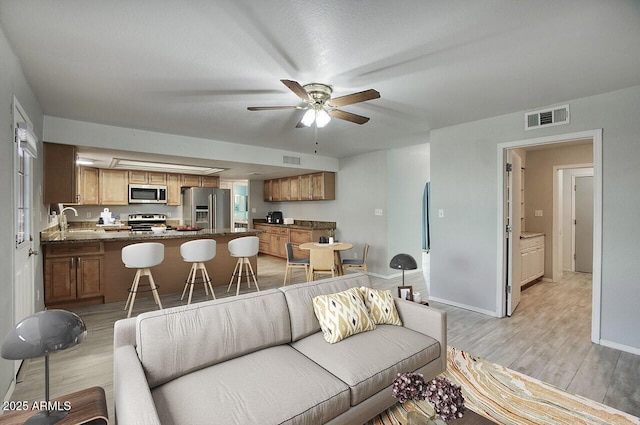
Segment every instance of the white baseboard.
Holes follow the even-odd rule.
[[[5,402],[10,401],[12,396],[15,389],[16,382],[15,379],[12,379],[9,387],[4,397],[3,401]],[[0,409],[0,415],[2,415],[3,411],[4,410]]]
[[[479,313],[494,317],[500,317],[497,312],[478,308],[477,307],[464,304],[455,302],[452,301],[431,296],[428,301],[432,301],[449,305],[461,308]]]
[[[607,347],[616,349],[637,355],[640,355],[640,348],[636,347],[633,347],[613,342],[601,339],[600,344]]]

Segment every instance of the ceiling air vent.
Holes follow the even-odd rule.
[[[555,107],[531,112],[525,113],[525,130],[530,130],[548,126],[567,124],[570,122],[569,109],[569,105],[562,105],[564,106]]]
[[[288,164],[300,165],[301,159],[300,157],[286,156],[285,154],[283,157],[283,163]]]

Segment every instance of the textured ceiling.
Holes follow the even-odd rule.
[[[342,109],[372,118],[362,126],[335,119],[318,133],[318,154],[336,157],[426,142],[431,129],[521,110],[526,110],[640,84],[640,2],[611,0],[519,1],[399,1],[356,0],[340,1],[248,1],[173,1],[1,0],[0,22],[46,115],[57,117],[309,153],[314,151],[314,129],[294,129],[302,111],[249,112],[246,106],[297,105],[301,101],[278,80],[293,79],[302,83],[321,82],[333,85],[335,97],[374,87],[382,98]]]

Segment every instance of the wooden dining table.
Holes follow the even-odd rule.
[[[337,275],[343,275],[343,271],[340,252],[343,251],[348,250],[353,248],[353,244],[349,243],[341,242],[335,242],[331,244],[327,243],[307,242],[299,245],[299,249],[310,250],[332,250],[334,254],[335,263],[337,268]]]

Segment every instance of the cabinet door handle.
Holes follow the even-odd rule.
[[[80,268],[81,266],[81,257],[78,257],[77,262],[77,267]]]
[[[73,269],[75,266],[75,257],[71,257],[71,268]]]

